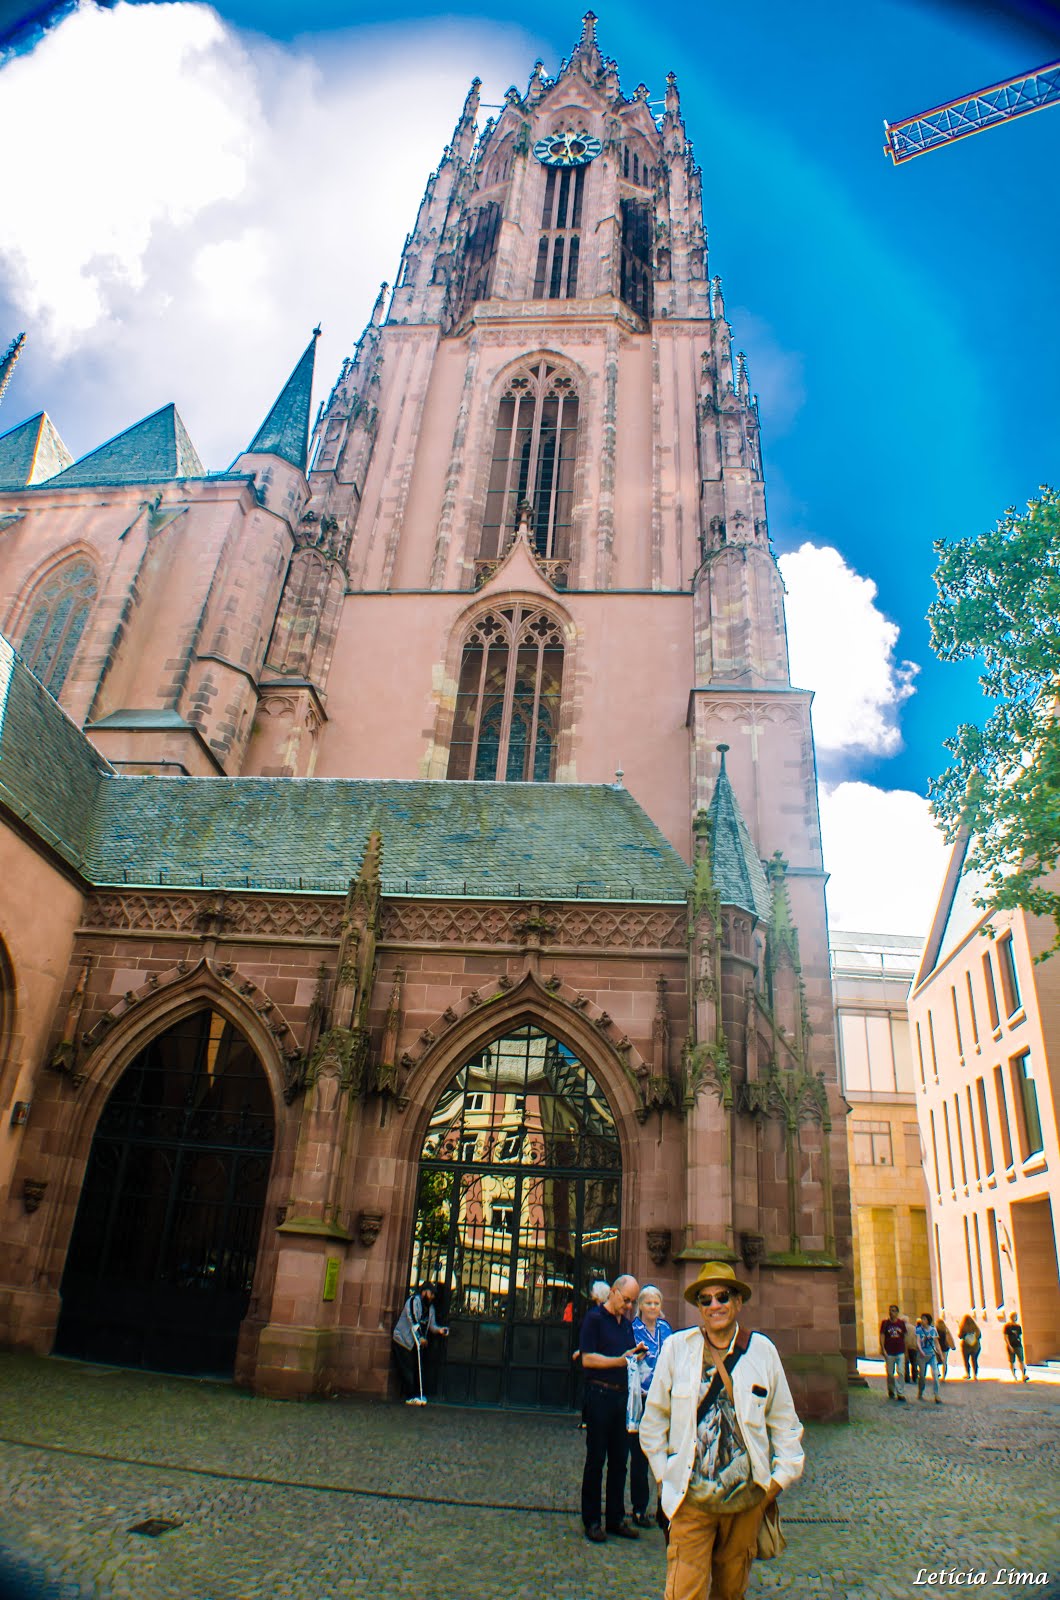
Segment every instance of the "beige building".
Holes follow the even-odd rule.
[[[1060,1047],[1060,961],[1034,962],[1053,943],[1053,923],[1018,913],[986,917],[974,903],[975,879],[961,876],[966,846],[956,845],[910,1001],[918,1103],[932,1213],[932,1268],[937,1295],[955,1323],[970,1309],[983,1332],[982,1361],[988,1366],[1006,1365],[1001,1329],[1009,1310],[1019,1310],[1028,1360],[1040,1361],[1060,1354],[1060,1286],[1057,1266],[1056,1213],[1060,1198],[1060,1144],[1057,1119],[1057,1058]]]
[[[830,942],[841,1082],[850,1110],[847,1123],[854,1239],[858,1353],[875,1355],[879,1347],[878,1327],[890,1304],[896,1302],[912,1316],[932,1305],[926,1187],[907,1008],[908,989],[919,963],[923,941],[913,936],[832,931]]]

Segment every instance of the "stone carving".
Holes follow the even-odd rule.
[[[671,1247],[672,1233],[670,1229],[662,1228],[648,1228],[646,1232],[648,1254],[653,1264],[657,1267],[662,1267],[666,1262],[669,1256]]]
[[[686,933],[685,913],[680,909],[668,910],[637,908],[619,909],[569,905],[549,906],[547,916],[540,919],[545,926],[534,930],[548,948],[590,947],[605,948],[644,948],[679,951],[684,949]],[[390,901],[381,910],[380,940],[386,943],[483,943],[518,946],[526,941],[527,914],[518,906]]]
[[[741,1258],[745,1266],[750,1269],[757,1267],[761,1264],[765,1257],[766,1251],[766,1239],[761,1233],[744,1231],[739,1234],[739,1243]]]
[[[364,1209],[359,1212],[357,1222],[357,1233],[360,1244],[365,1248],[370,1248],[376,1241],[381,1230],[384,1217],[384,1213],[379,1210]]]
[[[686,1109],[691,1109],[704,1089],[709,1088],[716,1092],[723,1107],[731,1108],[733,1101],[732,1069],[724,1043],[705,1043],[686,1047],[684,1058],[684,1104]]]
[[[26,1214],[33,1214],[38,1210],[48,1187],[47,1181],[37,1179],[27,1178],[23,1180],[22,1191],[23,1208]]]
[[[203,918],[219,897],[209,894],[105,890],[88,896],[82,926],[87,930],[116,930],[131,929],[192,935],[203,932]],[[268,897],[227,894],[224,899],[224,931],[228,936],[253,934],[278,938],[338,938],[342,914],[342,902],[336,897],[326,899],[297,896]]]

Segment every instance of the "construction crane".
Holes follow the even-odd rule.
[[[1060,59],[1029,73],[1011,78],[896,123],[884,123],[886,141],[884,149],[895,165],[1001,123],[1060,102],[1060,63]]]

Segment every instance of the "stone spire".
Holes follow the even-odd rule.
[[[0,401],[2,401],[5,392],[10,382],[13,371],[24,347],[27,335],[23,332],[15,336],[0,362]]]
[[[713,795],[708,811],[713,886],[721,905],[742,909],[760,922],[768,922],[772,914],[771,894],[765,870],[755,848],[726,769],[725,756],[729,746],[719,743],[720,765]]]
[[[247,454],[274,455],[294,465],[304,474],[307,470],[312,391],[316,343],[321,331],[319,326],[314,330],[308,345],[247,450]]]

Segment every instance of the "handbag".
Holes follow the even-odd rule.
[[[765,1510],[758,1529],[756,1554],[758,1559],[767,1560],[777,1558],[786,1548],[787,1542],[780,1525],[779,1509],[775,1499]],[[735,1413],[735,1403],[732,1383],[723,1358],[719,1358],[712,1363],[724,1386]]]

